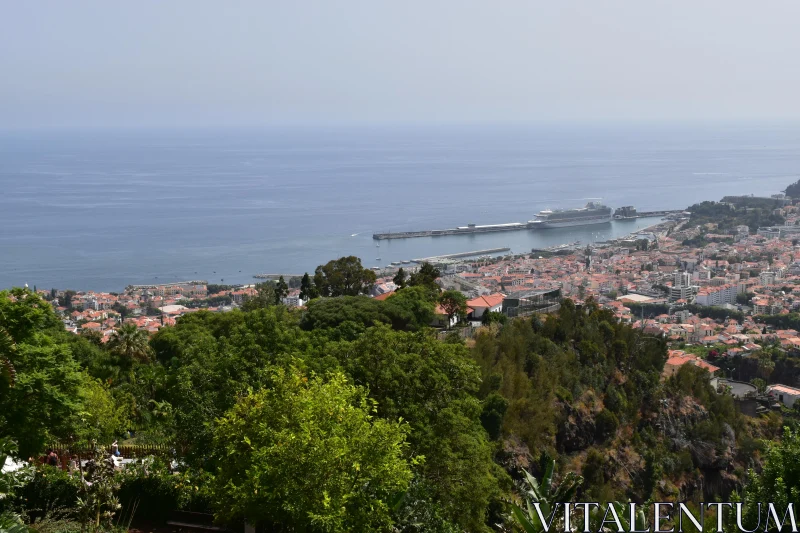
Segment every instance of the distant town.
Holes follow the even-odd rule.
[[[457,290],[466,296],[466,313],[451,317],[439,306],[432,326],[448,327],[461,326],[462,336],[486,323],[486,316],[499,314],[509,318],[556,311],[564,297],[579,304],[591,300],[612,311],[619,320],[668,339],[673,349],[667,368],[691,362],[717,373],[716,358],[753,354],[766,342],[775,342],[785,349],[800,350],[800,206],[800,202],[782,193],[768,197],[742,196],[698,204],[658,224],[613,241],[585,245],[573,243],[523,254],[494,257],[465,258],[457,254],[428,259],[441,273],[437,283],[445,290]],[[202,279],[162,284],[129,286],[122,293],[37,289],[61,314],[66,329],[76,334],[89,334],[106,343],[121,323],[135,324],[138,329],[152,333],[174,324],[183,315],[199,311],[228,312],[259,296],[259,284],[232,286],[210,284]],[[412,274],[421,267],[405,265],[380,269],[368,295],[379,300],[390,299],[397,289],[397,273]],[[303,308],[307,302],[301,286],[301,277],[279,278],[284,290],[277,297],[288,308]]]

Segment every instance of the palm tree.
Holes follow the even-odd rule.
[[[13,387],[16,381],[16,372],[10,358],[16,352],[16,346],[13,339],[6,329],[0,326],[0,375],[8,382],[9,386]]]
[[[150,348],[147,334],[139,330],[135,324],[129,323],[121,326],[113,333],[109,343],[111,352],[120,357],[129,361],[137,360],[144,361],[149,360],[150,356]]]

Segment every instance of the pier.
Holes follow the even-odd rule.
[[[380,240],[438,236],[497,232],[508,231],[516,231],[530,228],[530,224],[514,222],[510,223],[491,225],[478,225],[472,224],[455,228],[435,230],[421,230],[423,231],[377,233],[373,234],[373,239]]]
[[[534,223],[527,223],[514,222],[505,224],[482,225],[471,224],[455,228],[400,232],[393,232],[373,233],[373,240],[403,239],[407,238],[430,237],[456,235],[466,235],[482,233],[487,233],[535,229],[537,225]],[[684,212],[681,210],[663,210],[661,211],[640,212],[633,216],[620,220],[631,220],[635,218],[652,217],[662,217],[679,215]]]
[[[256,279],[273,280],[277,280],[281,277],[284,277],[285,280],[296,277],[302,277],[304,274],[263,274],[257,274],[252,277]]]
[[[413,259],[412,262],[417,263],[442,261],[443,260],[453,259],[478,256],[511,251],[510,247],[503,247],[501,248],[495,248],[450,254],[429,257],[425,258]]]

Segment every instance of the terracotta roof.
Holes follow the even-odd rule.
[[[693,354],[689,354],[679,350],[669,350],[669,357],[666,364],[668,366],[682,366],[687,363],[690,363],[696,366],[698,366],[707,370],[711,373],[717,372],[720,368],[710,364]]]
[[[394,294],[395,294],[396,291],[389,291],[391,292],[384,293],[374,297],[375,301],[376,300],[382,301],[385,300]]]
[[[499,293],[489,295],[485,296],[481,296],[477,298],[467,301],[467,306],[474,308],[490,308],[502,304],[504,297],[505,296]]]
[[[770,392],[772,391],[776,391],[788,394],[796,395],[800,395],[800,389],[793,388],[785,385],[778,384],[776,385],[771,385],[769,388]]]

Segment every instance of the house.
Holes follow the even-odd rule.
[[[504,295],[500,293],[496,293],[488,295],[482,296],[467,301],[467,306],[473,310],[471,314],[467,315],[476,320],[482,318],[483,314],[487,312],[502,312]]]
[[[798,389],[784,385],[778,384],[774,385],[767,386],[767,394],[770,398],[782,403],[786,406],[792,408],[800,396],[800,389]]]
[[[231,297],[234,303],[241,305],[247,298],[252,298],[258,296],[258,292],[255,288],[249,287],[239,290],[230,292],[229,294]]]
[[[683,365],[688,363],[708,370],[712,377],[721,369],[701,359],[698,355],[687,353],[681,350],[668,350],[668,359],[664,367],[662,374],[662,378],[667,378],[677,373]]]
[[[301,297],[300,299],[299,292],[298,294],[288,295],[282,299],[282,303],[288,307],[300,307],[304,306],[305,302]],[[386,293],[386,298],[387,297],[395,292]]]

